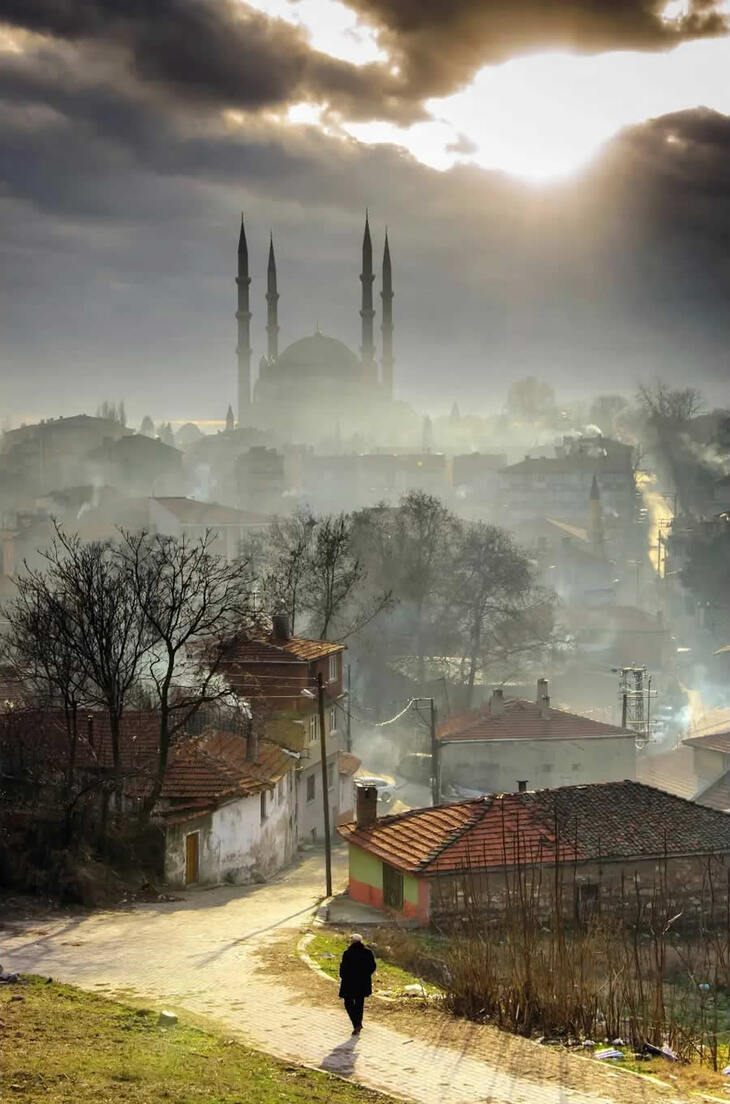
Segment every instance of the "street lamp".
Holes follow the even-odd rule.
[[[317,686],[317,694],[307,688],[300,689],[301,695],[311,700],[318,700],[318,715],[320,743],[323,811],[323,820],[325,843],[325,858],[326,896],[330,897],[332,893],[332,875],[331,852],[330,823],[328,791],[329,786],[328,779],[327,754],[325,724],[324,689],[322,674],[318,672],[316,676]]]

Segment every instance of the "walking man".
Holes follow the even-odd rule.
[[[339,995],[344,1001],[345,1009],[353,1025],[353,1035],[359,1035],[362,1025],[365,997],[372,995],[372,976],[376,970],[376,963],[372,951],[364,945],[361,934],[353,933],[350,937],[350,945],[344,952],[341,960],[339,972],[341,980]]]

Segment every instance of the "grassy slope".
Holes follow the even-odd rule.
[[[50,1104],[207,1104],[392,1104],[391,1099],[326,1074],[288,1065],[213,1034],[181,1024],[167,1030],[157,1026],[157,1013],[132,1008],[64,985],[33,979],[27,984],[0,988],[3,1043],[0,1058],[0,1081],[3,1099]]]

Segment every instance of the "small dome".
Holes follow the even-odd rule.
[[[318,332],[313,335],[297,340],[286,348],[279,357],[277,363],[278,367],[302,370],[311,369],[323,369],[327,372],[342,372],[348,374],[359,371],[359,361],[355,354],[340,341]]]

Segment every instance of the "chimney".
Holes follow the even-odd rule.
[[[550,699],[549,695],[545,694],[540,701],[540,715],[541,719],[548,720],[550,719]]]
[[[502,686],[494,689],[489,704],[489,713],[493,716],[498,716],[504,714],[504,695]]]
[[[373,825],[377,820],[377,787],[370,785],[356,785],[356,823],[358,827],[367,827]]]
[[[536,703],[540,704],[543,698],[548,695],[548,681],[545,677],[537,679],[536,699]]]
[[[255,728],[255,724],[253,718],[249,723],[246,736],[247,743],[246,750],[246,759],[250,762],[255,762],[258,758],[258,734]]]
[[[272,640],[285,642],[291,639],[291,632],[288,614],[284,612],[278,612],[272,616]]]

